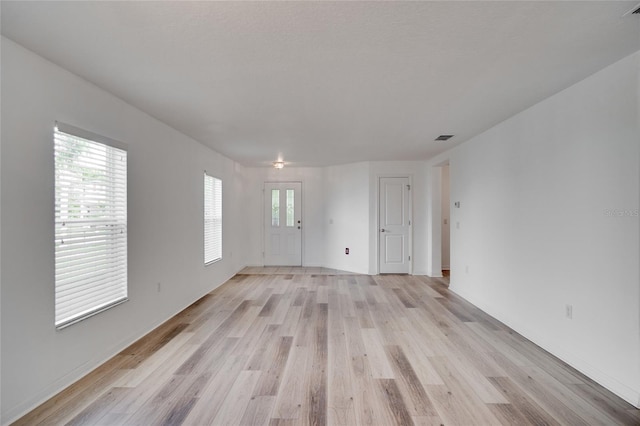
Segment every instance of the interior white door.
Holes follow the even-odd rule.
[[[379,269],[379,273],[410,273],[410,233],[411,229],[410,200],[410,185],[408,177],[397,177],[389,178],[380,178],[379,185]]]
[[[264,227],[265,233],[264,246],[264,265],[269,266],[301,266],[302,262],[302,227],[301,208],[302,186],[300,182],[290,182],[288,183],[265,183],[264,189],[265,199]]]

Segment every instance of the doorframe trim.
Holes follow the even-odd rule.
[[[265,219],[266,215],[266,190],[265,186],[268,184],[275,184],[300,183],[300,201],[302,229],[301,230],[301,267],[305,267],[305,236],[306,226],[304,202],[304,182],[301,180],[285,180],[281,181],[271,180],[264,180],[262,184],[262,228],[262,233],[261,237],[262,243],[262,257],[261,261],[263,268],[265,265],[266,241],[265,242],[266,226],[265,228],[266,223]]]
[[[427,271],[427,276],[437,278],[442,277],[442,217],[441,213],[442,199],[442,167],[449,165],[450,187],[451,185],[451,162],[448,156],[444,160],[428,166],[428,182],[427,213],[427,238],[428,248]],[[450,233],[450,253],[449,268],[453,263],[454,254],[453,245],[453,239]],[[450,212],[450,225],[453,212]],[[449,191],[451,195],[451,186]]]
[[[373,271],[375,275],[380,275],[380,209],[380,182],[382,178],[407,178],[411,188],[409,192],[409,219],[411,224],[409,230],[409,240],[408,249],[411,260],[409,260],[409,275],[413,275],[414,266],[413,245],[413,234],[414,230],[413,211],[413,206],[414,202],[413,197],[414,188],[413,179],[413,174],[393,173],[381,173],[376,174],[375,205],[375,245],[374,249],[375,257],[375,271]]]

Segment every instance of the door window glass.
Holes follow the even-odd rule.
[[[280,217],[280,193],[279,189],[272,189],[271,195],[272,215],[272,227],[279,227],[280,225],[279,221]]]

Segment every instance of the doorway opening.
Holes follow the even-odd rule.
[[[450,223],[451,219],[450,210],[450,188],[449,165],[447,164],[442,167],[441,184],[441,263],[442,275],[448,283],[448,281],[450,274]]]
[[[428,230],[427,243],[429,254],[427,260],[427,275],[433,278],[442,278],[444,269],[443,265],[449,265],[449,272],[453,263],[455,253],[451,248],[450,228],[450,217],[443,217],[443,213],[451,215],[450,206],[451,206],[450,199],[451,180],[450,175],[450,161],[447,159],[429,167],[429,187],[427,209],[428,214],[427,225]],[[448,255],[448,259],[444,258],[443,247]],[[447,225],[443,230],[445,218]],[[445,201],[442,197],[446,197]],[[445,236],[442,232],[446,232]]]

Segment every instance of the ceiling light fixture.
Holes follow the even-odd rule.
[[[283,169],[285,164],[283,161],[275,161],[277,162],[273,162],[273,167],[276,169]]]
[[[446,141],[453,137],[455,135],[440,135],[434,140],[437,141]]]

